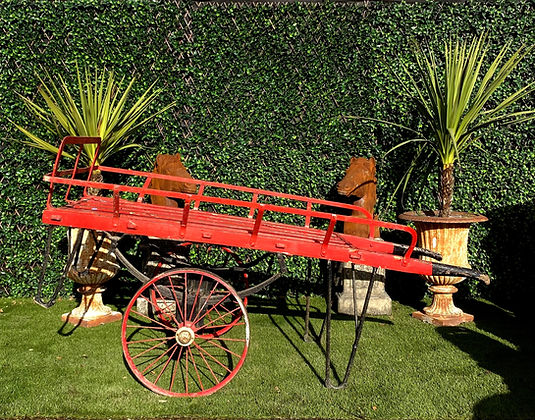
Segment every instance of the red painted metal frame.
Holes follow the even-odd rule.
[[[66,137],[61,144],[52,172],[43,178],[50,183],[49,197],[41,220],[48,224],[158,237],[164,239],[196,242],[263,250],[264,251],[362,264],[398,271],[432,275],[432,263],[410,257],[416,243],[416,232],[408,226],[374,220],[371,214],[362,208],[352,205],[294,195],[219,183],[102,166],[95,167],[94,161],[90,168],[78,168],[78,158],[73,169],[60,171],[59,162],[65,145],[72,144],[82,146],[89,143],[100,145],[99,138],[80,138]],[[373,237],[376,227],[407,232],[411,238],[411,243],[404,256],[393,255],[394,243],[377,240]],[[89,181],[92,174],[97,168],[102,172],[144,178],[143,187]],[[153,178],[167,179],[183,183],[193,183],[199,187],[196,194],[157,190],[148,187]],[[369,239],[333,232],[337,222],[351,222],[369,225]],[[248,209],[248,218],[198,210],[202,202]],[[184,200],[184,208],[171,208],[144,203],[142,198],[148,195],[158,195]],[[265,221],[266,213],[282,213],[304,217],[304,225],[297,225]],[[217,197],[206,193],[207,187],[250,194],[250,201]],[[60,184],[68,185],[64,206],[54,207],[51,202],[55,187]],[[312,209],[314,205],[327,207],[339,211],[350,210],[362,213],[363,218],[327,212]],[[283,199],[291,202],[294,206],[273,205],[262,201],[261,197]],[[326,230],[311,228],[310,223],[313,218],[328,220],[329,224]],[[112,197],[88,195],[88,187],[111,192]],[[76,200],[68,198],[73,186],[83,188],[82,197]],[[126,193],[138,195],[135,200],[127,200],[121,197]],[[87,180],[75,179],[76,175],[88,173]]]

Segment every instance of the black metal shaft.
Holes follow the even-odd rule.
[[[455,266],[439,263],[432,263],[432,274],[434,275],[455,276],[459,276],[472,278],[483,281],[485,284],[490,285],[490,279],[488,275],[472,269],[468,268]]]
[[[332,388],[330,377],[331,369],[330,367],[331,363],[330,353],[331,347],[331,316],[332,294],[333,271],[332,266],[332,261],[329,260],[327,263],[327,274],[326,279],[327,283],[325,299],[326,307],[326,313],[324,325],[325,325],[326,340],[325,345],[325,387]]]
[[[412,252],[411,257],[425,256],[430,257],[440,262],[443,258],[441,254],[424,248],[415,247]],[[395,255],[405,255],[410,246],[399,244],[394,244],[393,253]]]
[[[305,320],[304,332],[303,336],[303,340],[306,342],[310,341],[310,330],[309,326],[310,322],[310,296],[308,293],[305,298],[306,299]]]
[[[306,342],[310,341],[310,292],[307,290],[305,298],[306,300],[305,318],[304,323],[305,323],[304,328],[303,340]],[[309,279],[311,278],[312,268],[312,260],[308,258],[307,271],[307,278]]]

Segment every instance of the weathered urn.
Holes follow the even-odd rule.
[[[86,327],[95,326],[122,319],[122,315],[104,304],[102,300],[103,284],[112,279],[120,268],[116,257],[112,250],[111,241],[102,232],[72,228],[68,232],[69,253],[77,252],[74,248],[80,234],[81,236],[80,247],[74,258],[73,262],[67,273],[68,278],[81,285],[77,290],[82,296],[80,305],[68,313],[63,314],[62,319],[67,322]]]
[[[441,254],[443,258],[442,263],[463,267],[470,268],[468,260],[468,242],[470,225],[474,223],[483,222],[488,220],[485,216],[463,212],[452,212],[451,217],[439,217],[438,212],[430,211],[409,211],[398,216],[401,220],[413,222],[417,230],[419,246]],[[453,294],[458,290],[454,285],[464,280],[466,277],[432,276],[423,276],[429,285],[429,289],[433,294],[432,304],[421,311],[414,312],[412,316],[425,322],[443,326],[453,326],[465,322],[470,322],[474,319],[473,315],[465,313],[453,304]],[[422,255],[421,259],[432,260]]]
[[[68,313],[62,314],[62,321],[85,327],[91,327],[123,319],[121,313],[113,310],[102,302],[102,293],[106,290],[101,286],[115,276],[119,269],[117,259],[112,250],[111,241],[101,232],[75,228],[70,228],[67,234],[69,253],[77,252],[67,273],[67,277],[81,286],[77,290],[81,295],[81,302],[79,306]],[[91,182],[103,182],[101,171],[97,169],[92,173]],[[99,195],[101,191],[97,188],[88,188],[88,195]],[[80,245],[78,250],[73,249],[78,241]]]

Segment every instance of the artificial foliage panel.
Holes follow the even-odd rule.
[[[118,76],[138,77],[132,96],[142,93],[154,80],[164,90],[155,108],[176,100],[176,106],[160,117],[132,140],[145,146],[144,150],[120,154],[110,164],[150,171],[157,153],[181,153],[193,177],[336,200],[335,188],[352,156],[375,156],[378,160],[378,214],[392,222],[403,209],[435,208],[436,173],[416,182],[404,197],[397,196],[392,207],[386,205],[412,157],[413,149],[402,149],[383,158],[384,153],[409,135],[403,130],[350,118],[363,115],[416,126],[412,104],[402,97],[391,71],[400,71],[400,62],[411,63],[410,40],[425,42],[438,51],[450,36],[471,36],[487,30],[492,40],[491,58],[509,39],[516,46],[535,43],[535,4],[531,1],[384,3],[230,3],[105,0],[31,1],[7,0],[0,3],[0,179],[3,183],[0,192],[0,295],[30,296],[35,288],[44,249],[45,227],[39,222],[47,191],[41,176],[51,168],[51,155],[21,146],[22,136],[8,120],[39,130],[37,123],[29,118],[17,93],[36,98],[38,77],[45,69],[76,86],[76,66],[114,70]],[[464,156],[457,174],[454,208],[486,214],[491,222],[474,228],[470,246],[472,266],[490,274],[494,282],[489,289],[468,281],[462,286],[467,295],[484,295],[520,309],[519,299],[535,289],[528,263],[535,253],[535,140],[533,123],[497,131],[490,129],[481,134],[484,151],[475,149]],[[535,58],[532,53],[503,88],[501,95],[532,81]],[[306,289],[309,266],[301,259],[290,260],[289,288]],[[64,233],[58,231],[54,238],[54,262],[48,274],[49,280],[57,277],[65,257]],[[318,267],[314,264],[311,283],[318,284]],[[522,106],[534,108],[534,96],[525,99]]]

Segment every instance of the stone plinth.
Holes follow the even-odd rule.
[[[380,268],[377,271],[371,297],[368,306],[367,315],[392,315],[392,302],[385,290],[385,270]],[[338,304],[337,309],[339,313],[353,315],[353,277],[351,263],[345,263],[340,265],[340,270],[339,274],[343,288],[341,293],[337,293]],[[356,282],[357,306],[358,314],[361,314],[373,268],[369,266],[361,265],[354,265]]]
[[[163,314],[169,314],[176,315],[176,303],[174,300],[162,299],[156,299],[150,303],[146,299],[142,298],[138,298],[136,301],[136,308],[137,312],[141,314],[149,317],[153,314],[155,309],[158,309]]]

